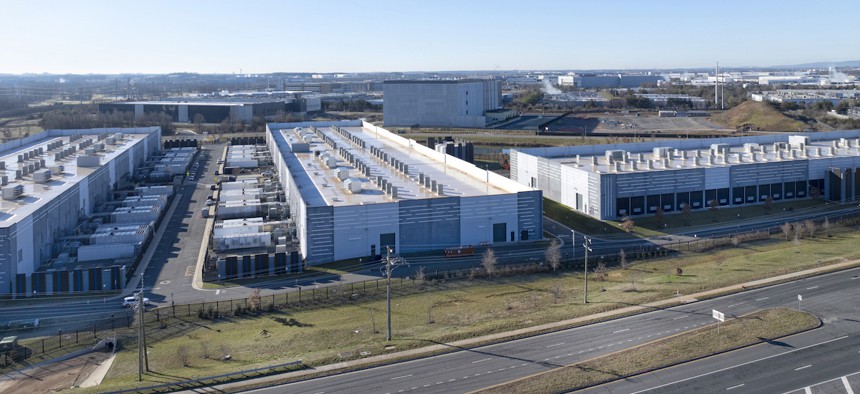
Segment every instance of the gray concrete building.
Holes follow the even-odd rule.
[[[816,193],[831,201],[856,201],[860,194],[860,130],[784,135],[685,140],[624,144],[526,149],[511,151],[511,178],[524,185],[541,189],[546,197],[559,202],[579,212],[598,219],[617,219],[627,216],[652,215],[661,209],[664,213],[681,212],[688,204],[692,210],[706,209],[712,206],[735,206],[804,198]]]
[[[459,80],[392,80],[384,82],[383,120],[386,127],[395,126],[451,127],[483,128],[488,124],[485,113],[502,107],[501,82],[495,80],[461,79]]]
[[[267,125],[267,144],[284,189],[302,255],[309,266],[344,259],[383,255],[389,246],[395,254],[439,250],[470,245],[494,245],[542,238],[542,193],[537,190],[432,149],[368,123],[357,120],[338,122],[313,122]]]
[[[0,294],[73,290],[87,282],[99,291],[110,280],[104,280],[102,271],[74,273],[69,270],[65,276],[38,271],[43,264],[54,258],[62,247],[59,240],[74,230],[80,219],[91,214],[96,206],[110,199],[110,194],[118,185],[131,180],[135,170],[152,154],[160,149],[161,129],[156,127],[125,129],[49,130],[21,139],[0,144],[0,182],[3,197],[0,201]],[[118,275],[118,271],[105,274],[109,278]]]

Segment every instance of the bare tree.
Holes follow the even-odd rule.
[[[825,232],[826,237],[830,237],[830,223],[828,218],[825,218],[825,220],[822,225],[823,228]]]
[[[687,203],[683,203],[682,213],[683,217],[685,226],[690,226],[691,222],[692,213],[692,209],[691,204]]]
[[[210,356],[209,343],[205,341],[201,341],[200,343],[201,351],[201,357],[207,360]]]
[[[183,345],[179,345],[176,350],[178,359],[182,364],[183,367],[188,367],[190,364],[190,354],[187,346]]]
[[[817,229],[817,225],[814,220],[810,219],[808,219],[804,221],[804,225],[806,229],[807,233],[809,237],[814,237],[814,235]]]
[[[422,284],[426,281],[426,277],[425,268],[426,267],[422,266],[415,272],[415,279],[418,284]]]
[[[201,114],[196,112],[192,119],[192,121],[195,125],[196,130],[198,134],[202,133],[203,129],[203,124],[207,122],[206,121],[205,117]]]
[[[494,252],[492,248],[488,248],[484,253],[481,260],[481,266],[485,271],[488,276],[492,276],[496,273],[497,263],[497,259]]]
[[[790,223],[786,222],[781,226],[780,227],[783,232],[785,236],[787,241],[789,240],[792,233],[792,226]]]
[[[805,227],[803,223],[802,222],[798,222],[793,224],[794,233],[794,237],[798,239],[802,239],[803,234],[805,231]]]
[[[552,294],[553,298],[553,304],[557,304],[561,296],[561,289],[560,285],[556,281],[550,288],[550,293]]]
[[[635,222],[629,217],[624,217],[622,220],[621,225],[624,230],[629,233],[633,231],[635,227]]]
[[[600,260],[596,268],[594,268],[594,272],[596,276],[598,281],[602,282],[606,280],[607,274],[607,268],[605,264],[602,260]]]
[[[561,246],[560,243],[557,239],[553,239],[550,245],[547,249],[545,253],[545,259],[554,272],[560,267],[561,256],[560,249]]]
[[[627,257],[626,253],[624,249],[619,250],[619,261],[621,268],[626,270],[628,267],[627,261]]]
[[[248,307],[251,312],[257,312],[261,310],[261,293],[259,288],[254,288],[251,293],[248,297]]]

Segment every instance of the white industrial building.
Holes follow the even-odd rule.
[[[545,196],[589,216],[599,219],[616,219],[626,216],[655,214],[659,209],[666,213],[682,211],[688,203],[692,211],[717,206],[733,206],[805,198],[816,192],[826,199],[834,201],[855,201],[860,194],[860,130],[802,134],[648,142],[644,143],[524,149],[511,151],[511,178],[522,184],[543,190]]]
[[[542,238],[542,193],[537,190],[432,149],[363,121],[313,122],[267,125],[267,144],[285,190],[301,253],[309,266],[344,259],[382,255],[387,246],[395,253],[410,253],[481,244],[492,245]]]
[[[384,82],[384,94],[383,119],[386,126],[456,127],[482,128],[489,124],[484,113],[502,108],[501,82],[494,80],[470,79],[458,80],[390,80]]]
[[[45,272],[37,272],[43,264],[55,257],[57,243],[76,227],[80,219],[91,214],[96,206],[109,200],[111,193],[120,184],[130,181],[136,169],[142,166],[147,158],[160,149],[161,129],[156,127],[127,129],[49,130],[29,137],[0,144],[0,181],[3,198],[0,202],[0,294],[29,294],[35,291],[43,292],[52,286],[79,287],[78,275],[69,285],[69,278],[46,279]],[[99,275],[93,274],[88,283],[103,283]]]

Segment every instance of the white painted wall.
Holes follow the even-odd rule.
[[[399,252],[400,245],[399,222],[399,206],[396,202],[379,204],[340,206],[334,208],[334,259],[337,260],[356,257],[370,254],[371,245],[376,245],[376,253],[382,253],[379,242],[381,234],[390,233],[395,233],[396,252]]]

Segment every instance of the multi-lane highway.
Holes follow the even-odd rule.
[[[860,344],[860,317],[857,310],[860,294],[860,270],[854,269],[799,281],[582,327],[494,345],[458,351],[443,355],[254,391],[264,393],[291,392],[330,393],[354,392],[357,387],[368,393],[441,392],[451,393],[475,390],[560,366],[570,364],[713,323],[711,309],[723,311],[727,316],[740,315],[771,307],[797,307],[797,294],[804,295],[801,307],[818,315],[825,322],[821,328],[780,341],[776,341],[667,370],[683,370],[683,374],[668,377],[656,374],[625,380],[617,386],[609,385],[592,388],[596,392],[626,392],[653,389],[657,392],[725,391],[729,387],[745,384],[736,388],[740,391],[788,391],[855,371],[857,363],[846,363],[854,369],[841,367],[846,360],[857,357]],[[679,382],[667,385],[676,377]],[[682,381],[688,375],[696,378]]]

